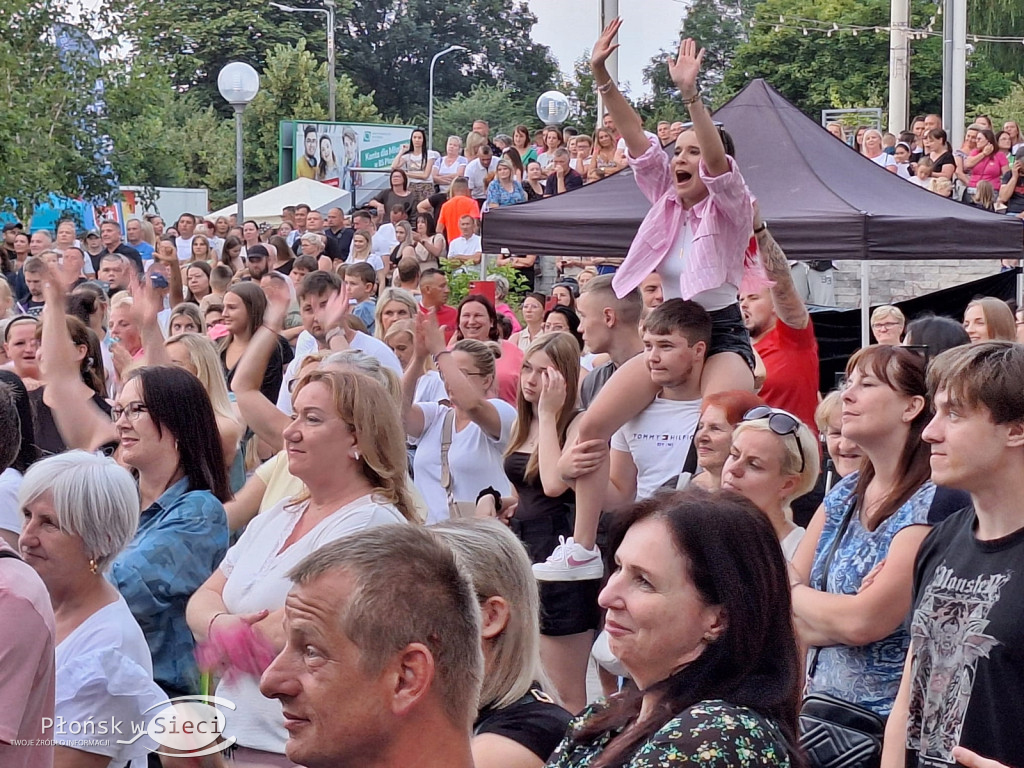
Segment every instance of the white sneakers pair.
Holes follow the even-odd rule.
[[[602,578],[604,570],[600,552],[597,548],[588,549],[577,543],[572,538],[560,536],[558,545],[546,561],[532,565],[534,575],[537,580],[551,582],[592,580]]]

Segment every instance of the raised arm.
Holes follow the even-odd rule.
[[[761,217],[759,208],[755,202],[754,209],[754,231],[767,275],[775,283],[771,289],[773,301],[778,319],[788,326],[798,330],[806,328],[811,319],[805,304],[795,288],[788,261],[784,253],[767,228]]]
[[[402,383],[402,413],[403,425],[409,437],[418,438],[422,436],[425,425],[424,415],[421,408],[414,403],[416,389],[418,381],[423,373],[428,354],[422,317],[418,315],[416,319],[416,326],[414,330],[414,348],[412,360],[405,370]]]
[[[46,385],[43,395],[44,402],[51,408],[58,431],[69,449],[95,450],[107,443],[118,440],[114,424],[92,401],[93,391],[83,382],[74,344],[67,327],[64,311],[66,300],[64,286],[59,273],[51,265],[44,284],[45,305],[42,312],[41,371]]]
[[[622,23],[622,19],[614,19],[604,30],[594,46],[591,56],[591,68],[595,81],[595,86],[602,95],[606,107],[621,135],[631,156],[638,157],[648,150],[650,145],[642,127],[642,120],[613,82],[606,66],[607,60],[619,46],[614,40]]]
[[[724,174],[730,169],[721,137],[704,103],[697,80],[705,53],[704,49],[698,50],[694,40],[687,38],[681,42],[677,57],[668,61],[669,74],[679,90],[684,104],[688,109],[701,151],[701,158],[707,171],[712,177]]]
[[[143,365],[170,365],[171,361],[165,347],[165,338],[159,326],[158,315],[162,305],[162,300],[152,284],[151,278],[147,277],[139,285],[133,285],[131,291],[133,299],[132,314],[139,327],[144,352]]]
[[[278,330],[282,327],[289,299],[287,290],[271,280],[267,290],[268,303],[263,325],[257,329],[236,367],[231,389],[235,393],[238,407],[244,420],[262,440],[276,452],[283,448],[282,433],[290,419],[262,394],[261,387],[267,368],[278,345]]]

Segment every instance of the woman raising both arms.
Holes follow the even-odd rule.
[[[593,49],[591,65],[597,87],[626,144],[628,158],[639,187],[652,204],[612,285],[619,297],[636,289],[652,272],[660,275],[665,299],[682,298],[699,302],[713,317],[713,334],[701,382],[702,395],[725,390],[753,389],[754,356],[737,301],[740,284],[766,280],[759,260],[748,252],[753,220],[752,200],[734,160],[726,153],[731,139],[714,125],[696,84],[704,54],[691,38],[682,41],[677,56],[668,60],[669,73],[689,111],[693,128],[683,131],[676,140],[674,156],[670,160],[657,141],[646,138],[641,119],[610,79],[605,62],[618,46],[614,41],[622,21],[617,18],[606,27]],[[596,471],[577,480],[577,511],[573,538],[557,548],[547,562],[533,566],[536,577],[543,580],[572,580],[600,578],[603,570],[596,544],[597,526],[607,481],[607,462]],[[616,372],[580,422],[579,442],[606,441],[624,422],[647,407],[658,393],[640,355]]]

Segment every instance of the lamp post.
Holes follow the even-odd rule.
[[[244,222],[243,203],[243,143],[242,116],[245,108],[255,97],[259,90],[259,76],[255,69],[248,64],[241,62],[231,62],[222,69],[218,76],[218,89],[223,98],[233,107],[235,114],[236,136],[236,189],[237,221]]]
[[[329,121],[334,123],[336,119],[336,66],[335,35],[336,23],[335,18],[336,4],[335,0],[324,0],[324,8],[300,8],[270,1],[270,5],[288,13],[322,13],[326,14],[328,71]]]
[[[434,55],[431,60],[429,71],[428,117],[428,124],[427,147],[428,151],[433,148],[433,99],[434,77],[434,68],[436,63],[440,57],[448,53],[459,50],[464,51],[469,50],[465,47],[460,45],[452,45]]]

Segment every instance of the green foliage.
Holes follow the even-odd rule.
[[[738,46],[732,66],[726,73],[723,83],[725,95],[732,95],[754,78],[762,77],[807,114],[817,120],[823,108],[887,107],[889,40],[887,33],[868,31],[857,34],[841,29],[829,35],[813,31],[806,35],[799,29],[772,26],[780,18],[824,19],[842,26],[888,26],[890,3],[885,0],[766,0],[757,6],[755,17],[757,23],[746,42]],[[941,38],[931,37],[912,42],[910,114],[941,112]],[[968,104],[974,104],[1000,97],[1009,86],[982,57],[973,57],[967,78]],[[913,0],[911,25],[923,27],[935,7],[923,0]]]
[[[219,72],[230,61],[245,61],[261,71],[275,45],[289,45],[304,37],[311,40],[320,60],[326,59],[325,15],[317,13],[287,13],[273,7],[265,0],[161,0],[157,2],[140,2],[136,0],[107,0],[107,16],[123,20],[118,32],[121,38],[130,42],[138,53],[149,56],[165,70],[176,89],[195,91],[202,106],[212,105],[226,117],[232,112],[219,95],[216,83]],[[353,0],[339,0],[337,12],[339,19],[352,12]]]
[[[307,48],[304,38],[295,45],[275,45],[266,58],[266,64],[260,75],[260,92],[244,113],[246,188],[255,193],[277,186],[279,165],[279,122],[283,120],[327,120],[327,65],[318,62]],[[336,119],[340,122],[380,122],[381,118],[371,94],[359,94],[348,76],[340,75],[337,79],[336,104]]]
[[[1019,40],[1024,39],[1024,5],[1018,0],[968,0],[968,16],[969,30],[971,34],[1017,38]],[[997,71],[1007,73],[1013,80],[1024,76],[1024,58],[1021,54],[1021,48],[1018,42],[1004,43],[977,43],[977,53]]]
[[[0,84],[0,169],[0,207],[27,218],[34,206],[52,192],[74,197],[109,199],[113,189],[97,158],[109,128],[109,119],[92,108],[95,99],[94,84],[107,74],[107,66],[90,62],[89,56],[74,52],[61,61],[53,38],[52,27],[54,19],[68,18],[68,9],[63,0],[7,0],[0,7]]]
[[[446,140],[449,135],[458,135],[464,140],[474,120],[483,119],[489,122],[491,138],[500,133],[511,135],[517,124],[535,125],[537,121],[531,102],[499,87],[491,85],[476,85],[468,93],[459,94],[444,102],[435,101],[434,120],[434,146],[443,153]],[[414,118],[420,124],[426,127],[427,119],[424,114]]]
[[[994,125],[1000,128],[1002,123],[1008,120],[1013,120],[1019,123],[1024,122],[1024,77],[1015,83],[1003,97],[978,106],[974,114],[986,114],[990,116]]]
[[[591,72],[589,62],[589,51],[574,62],[572,77],[560,84],[559,89],[566,95],[574,105],[576,111],[569,118],[568,123],[576,128],[582,133],[593,136],[597,123],[597,95],[594,89],[594,78]]]
[[[448,305],[457,306],[469,293],[470,283],[479,279],[479,265],[470,267],[468,272],[461,269],[461,264],[442,260],[442,269],[448,278],[449,292]],[[495,275],[502,275],[509,281],[510,289],[506,301],[512,308],[517,309],[521,303],[521,296],[528,291],[528,283],[518,270],[510,266],[498,266],[492,264],[486,269],[489,279]]]
[[[554,82],[557,69],[546,46],[534,43],[529,36],[536,19],[522,0],[463,0],[459,3],[442,0],[362,0],[356,12],[348,15],[338,37],[339,61],[363,92],[376,91],[376,103],[384,114],[396,114],[408,119],[428,112],[429,67],[432,56],[450,45],[464,45],[469,51],[454,51],[439,60],[435,68],[435,105],[442,104],[478,85],[488,85],[510,92],[513,98],[536,97]]]

